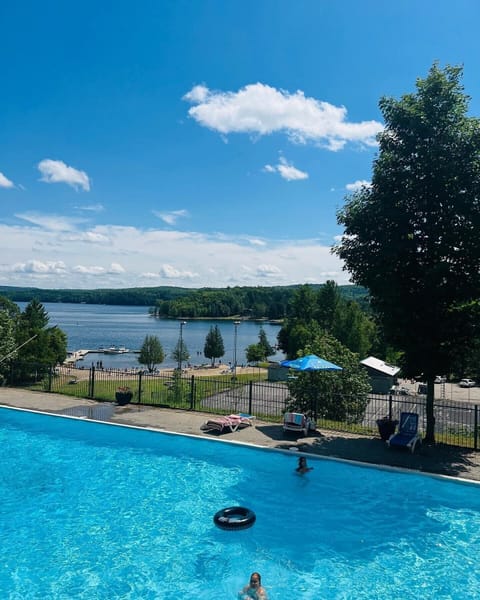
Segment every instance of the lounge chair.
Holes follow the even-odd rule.
[[[312,420],[304,414],[298,413],[288,413],[288,412],[284,414],[283,431],[303,432],[303,435],[306,436],[310,429],[314,429]]]
[[[201,430],[207,432],[216,431],[220,433],[229,432],[234,432],[243,427],[252,426],[255,418],[253,415],[242,413],[238,414],[233,414],[226,416],[210,418],[201,426]]]
[[[421,438],[418,429],[418,425],[419,417],[417,413],[406,412],[402,412],[400,418],[399,430],[387,440],[387,444],[391,447],[408,447],[413,454],[417,443],[421,443]]]

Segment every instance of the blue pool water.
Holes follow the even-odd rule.
[[[204,440],[4,409],[0,409],[0,446],[2,450],[0,477],[0,598],[15,599],[45,598],[132,599],[234,599],[252,570],[259,570],[271,600],[328,599],[458,599],[478,597],[480,586],[478,559],[480,552],[480,487],[411,474],[402,474],[321,459],[308,459],[314,470],[302,477],[294,474],[296,455]],[[252,528],[242,531],[224,531],[215,527],[212,520],[215,511],[236,504],[254,509],[258,519]]]

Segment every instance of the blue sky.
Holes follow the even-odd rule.
[[[331,255],[330,248],[341,233],[335,217],[349,191],[371,178],[372,161],[376,155],[375,134],[383,128],[378,102],[383,95],[397,97],[414,90],[416,78],[425,76],[433,62],[464,65],[464,89],[471,97],[471,113],[479,116],[480,4],[475,0],[356,1],[214,0],[38,2],[0,2],[0,285],[93,288],[170,285],[188,287],[251,285],[269,286],[334,280],[341,285],[350,281],[338,258]]]

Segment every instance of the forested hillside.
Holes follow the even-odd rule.
[[[207,288],[195,289],[165,286],[142,288],[82,290],[78,289],[47,289],[0,286],[0,295],[15,301],[29,302],[34,298],[42,302],[61,302],[114,305],[133,305],[148,306],[155,316],[177,318],[207,318],[241,316],[247,318],[258,318],[281,319],[287,316],[287,309],[293,294],[301,286]],[[352,285],[338,287],[343,298],[357,300],[361,306],[365,306],[366,289]],[[323,285],[311,285],[312,290],[319,290]]]

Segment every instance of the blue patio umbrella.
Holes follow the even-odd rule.
[[[280,366],[303,372],[328,371],[343,371],[342,367],[330,362],[315,355],[311,354],[292,360],[285,360],[280,362]],[[315,421],[317,418],[317,402],[315,397],[313,410]]]
[[[315,355],[311,354],[292,360],[287,360],[281,361],[280,366],[289,368],[300,371],[319,371],[323,370],[330,371],[339,371],[343,370],[342,367],[336,365]]]

